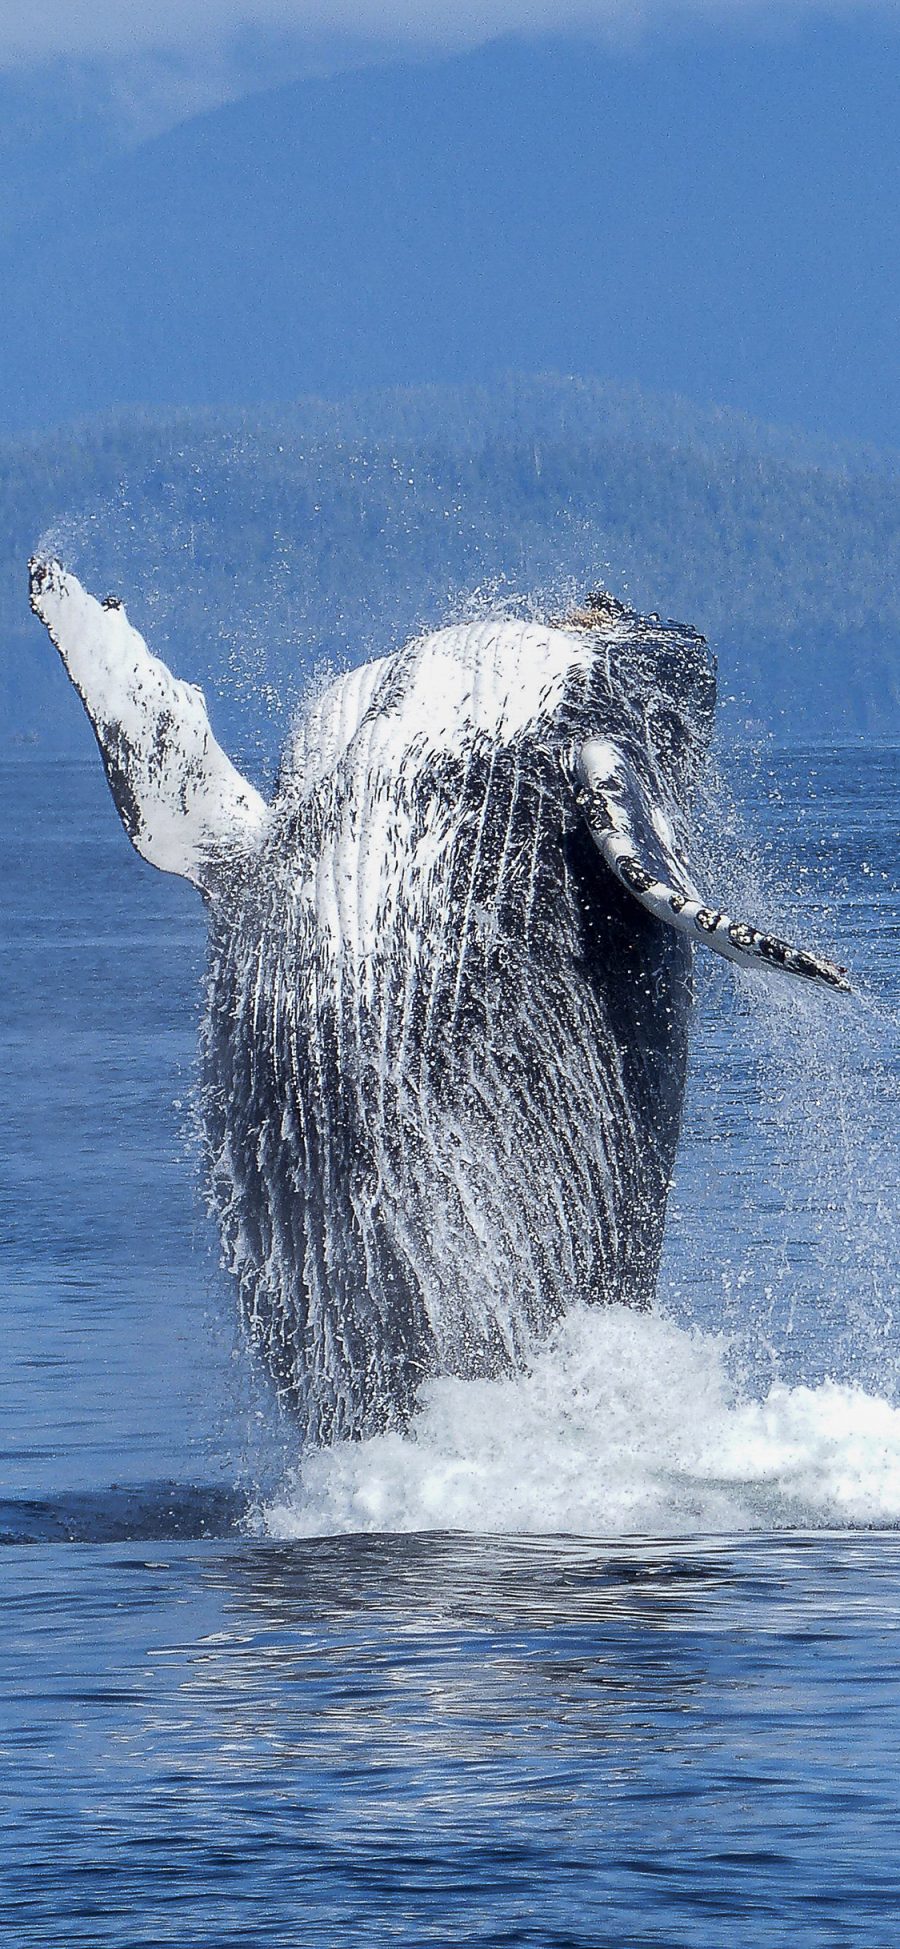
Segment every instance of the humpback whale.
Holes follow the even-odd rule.
[[[206,898],[210,937],[199,1085],[209,1192],[248,1332],[308,1438],[322,1443],[404,1422],[429,1375],[495,1376],[518,1368],[573,1302],[651,1304],[682,1106],[695,943],[748,967],[839,991],[849,985],[841,967],[727,914],[700,893],[690,867],[690,815],[716,705],[714,659],[695,630],[637,614],[601,591],[572,613],[547,624],[499,616],[440,629],[342,675],[314,696],[291,732],[271,803],[240,775],[214,739],[201,690],[177,679],[150,652],[115,598],[98,603],[57,560],[33,560],[30,597],[86,707],[125,831],[145,861],[190,880]]]

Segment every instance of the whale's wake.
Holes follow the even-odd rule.
[[[855,1386],[828,1381],[815,1386],[777,1384],[759,1401],[729,1377],[726,1340],[658,1317],[616,1307],[572,1313],[526,1375],[476,1383],[444,1378],[430,1384],[412,1429],[312,1452],[256,1518],[262,1531],[281,1540],[338,1533],[459,1529],[471,1532],[657,1536],[788,1528],[890,1527],[900,1523],[900,1408]]]

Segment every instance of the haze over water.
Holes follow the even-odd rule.
[[[2,767],[3,901],[18,949],[0,995],[10,1074],[4,1195],[3,1535],[4,1780],[5,1926],[16,1943],[436,1943],[754,1943],[896,1942],[900,1421],[895,1301],[898,1137],[896,822],[899,752],[895,748],[766,752],[705,814],[710,891],[847,961],[857,989],[849,1004],[702,969],[689,1092],[656,1316],[578,1313],[520,1382],[433,1385],[416,1430],[299,1462],[291,1437],[238,1345],[229,1294],[194,1193],[188,1116],[204,916],[190,890],[140,867],[123,838],[98,765],[52,765],[27,757]]]

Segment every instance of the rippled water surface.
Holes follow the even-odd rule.
[[[657,1318],[576,1314],[531,1375],[516,1383],[433,1386],[413,1433],[302,1460],[241,1350],[193,1184],[189,1098],[204,919],[189,889],[142,868],[123,839],[97,767],[23,761],[0,768],[3,912],[14,947],[0,992],[8,1086],[3,1159],[0,1636],[0,1921],[13,1944],[471,1944],[896,1944],[899,1939],[900,1331],[895,1324],[898,1215],[898,750],[771,753],[707,811],[705,845],[711,894],[839,954],[857,978],[849,1005],[705,968]]]
[[[899,1547],[894,1538],[698,1543],[670,1547],[386,1536],[284,1546],[62,1547],[10,1553],[2,1656],[13,1685],[3,1747],[27,1829],[11,1836],[6,1920],[24,1941],[211,1944],[518,1943],[897,1943],[900,1732],[897,1696]]]

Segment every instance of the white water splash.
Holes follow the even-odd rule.
[[[618,1536],[729,1532],[756,1528],[890,1526],[900,1523],[900,1408],[859,1388],[828,1381],[814,1387],[776,1384],[762,1401],[745,1396],[728,1377],[726,1340],[621,1308],[573,1312],[526,1376],[488,1382],[436,1381],[425,1390],[422,1408],[407,1436],[395,1433],[311,1453],[259,1517],[265,1533],[278,1540],[329,1534],[442,1530]]]

